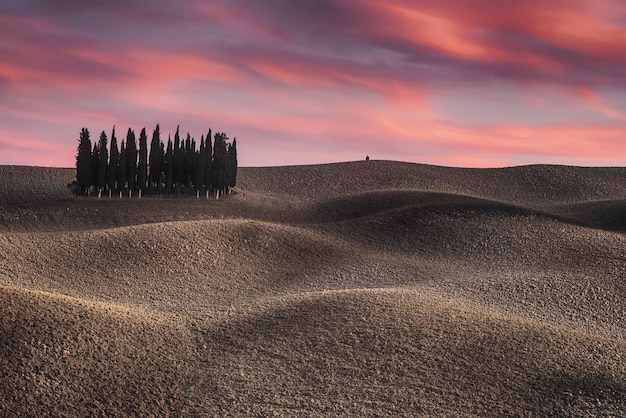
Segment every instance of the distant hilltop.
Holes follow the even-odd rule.
[[[236,180],[238,189],[244,192],[261,194],[287,200],[298,207],[314,201],[332,199],[371,191],[388,190],[413,190],[443,192],[473,196],[510,203],[536,206],[587,201],[626,199],[626,167],[585,167],[550,165],[537,165],[484,169],[448,167],[393,161],[370,160],[316,165],[269,167],[239,167]],[[76,179],[76,170],[68,168],[53,168],[18,166],[0,166],[0,204],[10,204],[71,198],[66,184]],[[181,193],[194,192],[193,187],[180,186]],[[164,193],[166,183],[162,183],[161,193]],[[177,186],[172,193],[178,193]]]

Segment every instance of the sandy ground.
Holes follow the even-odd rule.
[[[495,169],[462,169],[383,161],[360,162],[298,167],[240,168],[236,193],[218,201],[185,197],[151,197],[142,199],[72,198],[66,188],[74,170],[0,166],[0,416],[626,416],[626,168],[590,168],[540,165]]]

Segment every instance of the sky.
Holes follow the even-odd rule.
[[[593,166],[626,166],[626,0],[91,0],[1,0],[0,5],[0,164],[73,167],[81,127],[87,127],[95,141],[103,130],[110,136],[114,125],[120,142],[130,126],[137,133],[145,126],[149,136],[158,122],[164,143],[179,124],[182,135],[189,133],[198,140],[210,129],[236,139],[240,166],[294,165],[360,160],[366,157],[460,167],[496,167],[542,163]]]

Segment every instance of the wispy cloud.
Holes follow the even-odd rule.
[[[179,2],[134,0],[94,1],[9,0],[0,4],[0,80],[3,135],[0,139],[0,163],[72,165],[76,138],[82,126],[109,131],[112,125],[182,127],[199,137],[211,126],[239,137],[243,165],[291,164],[361,158],[367,153],[374,157],[457,165],[504,165],[536,162],[626,164],[626,149],[617,142],[624,128],[626,93],[626,5],[620,0],[518,0],[503,2],[488,0],[395,0],[219,1],[183,0]],[[18,146],[44,142],[47,147]]]

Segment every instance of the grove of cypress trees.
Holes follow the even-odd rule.
[[[145,191],[147,183],[148,169],[148,161],[147,138],[147,134],[145,128],[143,128],[140,133],[139,138],[139,157],[137,177],[137,186],[140,192]]]
[[[94,187],[99,191],[109,190],[109,196],[115,190],[121,191],[126,188],[131,196],[133,191],[161,192],[163,186],[169,195],[175,186],[180,196],[182,187],[189,195],[195,190],[197,195],[205,190],[207,194],[215,192],[217,196],[224,194],[237,184],[237,143],[236,138],[230,143],[226,134],[222,132],[215,133],[213,137],[211,128],[206,137],[202,136],[198,150],[196,141],[188,132],[185,139],[181,141],[179,125],[176,130],[174,141],[168,135],[167,150],[160,136],[160,126],[158,123],[153,132],[150,148],[148,148],[146,128],[141,129],[138,145],[133,129],[129,128],[119,150],[114,126],[111,134],[110,151],[106,132],[102,131],[98,142],[91,143],[88,128],[82,128],[76,155],[76,180],[74,187],[79,190],[78,194],[84,194]]]
[[[76,161],[76,180],[80,189],[80,194],[84,196],[88,180],[90,168],[91,152],[91,145],[90,134],[87,128],[82,128],[79,138],[79,143],[77,148]]]

